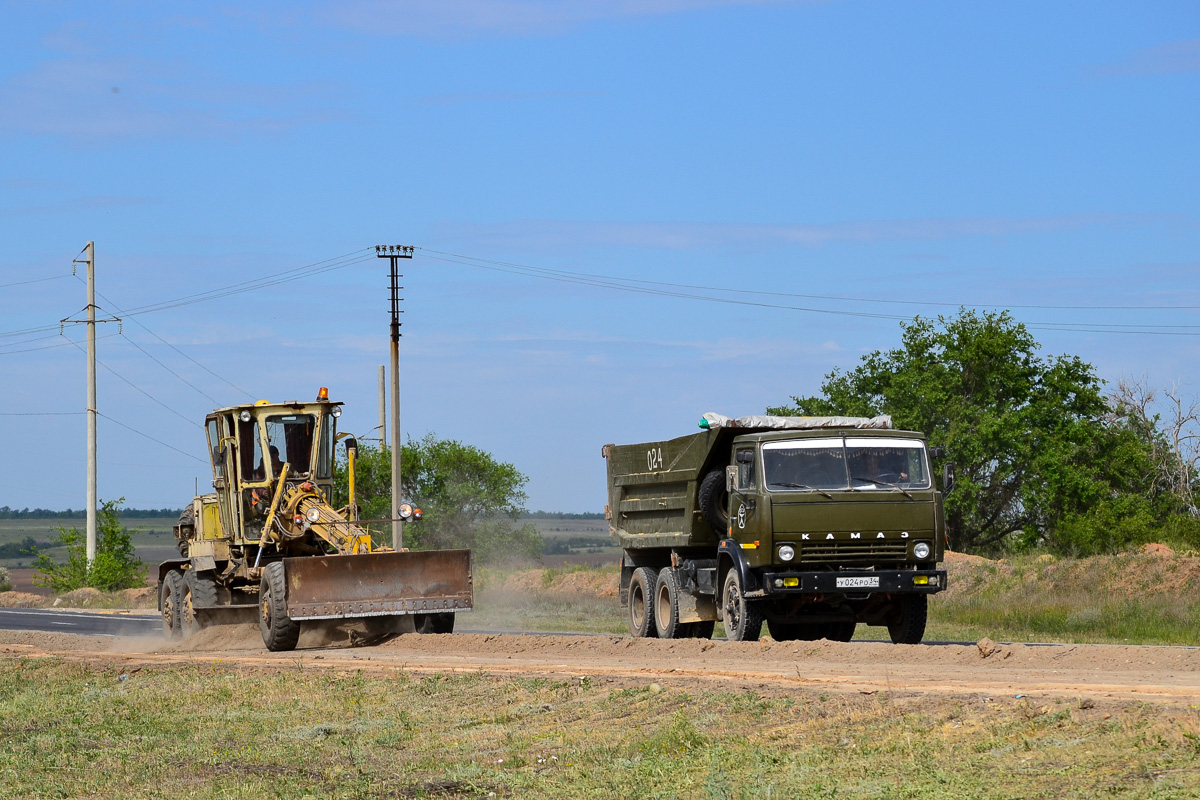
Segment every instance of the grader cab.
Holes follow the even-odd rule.
[[[397,551],[375,544],[357,514],[354,493],[355,439],[335,431],[342,404],[330,401],[323,387],[314,403],[258,403],[218,409],[205,418],[215,493],[194,497],[174,529],[181,557],[164,562],[159,566],[159,607],[167,636],[189,636],[210,624],[258,620],[265,645],[272,650],[293,650],[303,621],[365,619],[373,629],[452,632],[455,613],[473,608],[471,551]],[[339,438],[346,446],[349,492],[341,508],[334,505],[334,454]],[[411,522],[420,518],[420,512],[402,504],[401,517]]]

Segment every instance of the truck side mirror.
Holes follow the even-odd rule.
[[[737,485],[738,471],[738,466],[726,466],[726,492],[732,494],[735,490]]]
[[[955,468],[954,464],[949,462],[943,465],[943,494],[949,494],[955,486]]]
[[[347,437],[344,444],[347,454],[352,450],[357,450],[357,440],[353,437]]]

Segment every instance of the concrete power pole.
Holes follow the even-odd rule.
[[[96,318],[94,242],[89,241],[81,254],[87,254],[82,261],[78,256],[74,259],[73,264],[85,263],[87,267],[87,297],[86,316],[85,320],[64,319],[60,321],[60,333],[66,323],[87,325],[87,402],[86,406],[87,426],[86,549],[86,557],[89,565],[95,560],[97,546],[97,418],[98,414],[96,368],[96,323],[121,322],[117,317]]]
[[[377,257],[390,259],[390,283],[392,402],[392,488],[391,497],[392,543],[393,549],[400,550],[403,545],[403,521],[400,516],[400,506],[402,502],[401,462],[402,444],[400,418],[399,352],[401,301],[399,279],[403,276],[398,273],[398,259],[412,259],[414,247],[399,245],[376,245]]]
[[[97,402],[96,375],[96,327],[94,241],[89,241],[86,246],[87,280],[87,354],[88,358],[87,373],[87,463],[86,526],[86,558],[89,566],[94,562],[97,548]]]
[[[379,435],[381,447],[387,442],[386,407],[386,373],[384,365],[380,365],[378,372],[378,394],[379,416]]]

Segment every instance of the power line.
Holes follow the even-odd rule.
[[[355,251],[302,266],[206,291],[129,309],[121,313],[127,317],[160,311],[252,291],[341,269],[373,259],[373,255],[367,253],[372,248],[361,248]],[[10,331],[0,332],[0,337],[18,336],[54,330],[58,325],[48,325]]]
[[[58,275],[44,278],[0,284],[0,288],[7,288],[15,286],[26,285],[30,284],[58,280],[71,277],[71,275]]]
[[[123,338],[141,352],[171,374],[203,396],[215,404],[220,406],[220,402],[187,380],[156,358],[127,336],[123,336]]]
[[[72,345],[79,346],[75,341],[68,338],[68,341],[20,350],[8,350],[0,351],[0,356],[51,349]],[[95,337],[97,341],[118,336],[118,332]],[[65,334],[56,334],[56,337],[44,337],[45,338],[56,338],[61,335],[65,337]],[[25,342],[19,342],[9,346],[17,346]],[[28,341],[36,341],[43,337],[38,339]]]
[[[158,439],[120,422],[109,416],[97,411],[97,415],[121,427],[147,439],[177,452],[201,463],[207,463],[202,459],[195,456]]]
[[[189,424],[203,429],[203,425],[198,424],[191,418],[172,408],[129,380],[99,359],[95,359],[96,363],[103,367],[109,372],[122,381],[154,402],[182,419]],[[83,350],[77,343],[72,342],[78,349]]]
[[[431,259],[528,277],[643,294],[673,297],[725,304],[758,307],[842,316],[907,321],[909,316],[800,306],[713,296],[680,290],[715,291],[786,297],[816,297],[866,303],[877,302],[903,302],[907,304],[926,304],[915,301],[882,301],[865,298],[836,298],[754,290],[743,290],[668,283],[543,268],[427,249],[418,247]],[[1200,336],[1200,332],[1192,331],[1200,325],[1182,325],[1046,322],[1026,322],[1027,328],[1067,332],[1181,336]],[[1108,310],[1118,307],[1090,306],[1056,308],[1075,310]],[[1147,307],[1124,307],[1138,310],[1187,309],[1192,307]],[[1004,306],[981,303],[981,307],[1000,308]],[[1014,305],[1009,308],[1032,308],[1028,306]],[[968,304],[952,304],[957,308]],[[929,303],[927,305],[950,305]]]
[[[624,282],[686,289],[808,299],[829,300],[843,302],[944,307],[953,308],[964,307],[1042,310],[1200,310],[1200,306],[1192,305],[1068,305],[968,303],[937,301],[920,301],[808,294],[675,283],[609,276],[592,273],[580,273],[495,260],[446,252],[422,247],[416,247],[425,252],[535,272]]]
[[[74,412],[0,412],[0,416],[61,416],[82,415],[87,412],[82,411]]]
[[[177,353],[245,395],[251,397],[252,395],[216,373],[164,339],[139,320],[131,319],[137,325]],[[215,404],[220,405],[218,401],[172,370],[138,345],[126,335],[126,340],[173,375]],[[115,303],[97,290],[98,295],[116,309],[121,314],[127,313]]]

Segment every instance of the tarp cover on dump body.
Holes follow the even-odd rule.
[[[733,418],[712,412],[702,415],[708,429],[731,428],[769,430],[801,430],[833,428],[880,429],[893,429],[892,420],[889,415],[881,415],[874,417],[826,416],[815,416],[801,417],[756,415]]]

